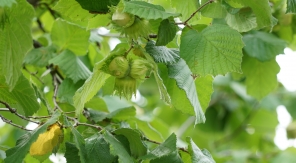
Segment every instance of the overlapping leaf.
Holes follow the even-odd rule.
[[[53,58],[56,54],[55,53],[55,48],[53,46],[49,46],[47,47],[42,47],[35,49],[31,49],[33,50],[29,51],[27,55],[25,56],[24,61],[25,64],[29,64],[40,67],[44,67],[48,65],[49,64],[49,60]]]
[[[125,5],[124,12],[126,12],[135,15],[136,15],[142,18],[149,19],[166,19],[170,17],[175,17],[181,15],[177,13],[167,13],[163,7],[158,5],[154,5],[150,3],[142,1],[124,1],[124,7]]]
[[[242,41],[241,36],[238,32],[232,29],[227,26],[216,24],[218,25],[213,25],[206,28],[201,32],[199,34],[196,30],[191,30],[182,35],[181,40],[180,51],[180,55],[186,62],[194,74],[199,74],[202,76],[209,74],[216,75],[220,74],[224,75],[228,72],[241,72],[241,67],[240,67],[242,59],[242,48],[244,45]]]
[[[112,6],[116,6],[120,0],[76,0],[82,7],[82,8],[91,12],[96,12],[101,14],[103,13],[107,13],[109,11],[109,7]]]
[[[206,6],[201,10],[201,14],[204,16],[212,18],[224,18],[226,16],[227,12],[225,8],[223,7],[221,2],[217,1],[214,3],[212,3]],[[202,0],[201,3],[202,4],[204,4],[209,1],[207,0]]]
[[[79,154],[78,156],[79,151],[75,145],[74,143],[66,142],[65,145],[66,148],[65,155],[64,155],[67,161],[67,162],[76,163],[80,163],[80,159]]]
[[[27,116],[33,115],[40,107],[39,103],[37,102],[37,98],[34,91],[29,82],[25,77],[21,76],[20,77],[16,84],[14,88],[10,93],[9,89],[9,85],[5,84],[5,80],[3,76],[0,76],[0,100],[2,100],[6,102],[17,109],[18,112],[22,114],[23,113]]]
[[[225,19],[228,25],[232,28],[238,31],[239,32],[246,32],[257,27],[256,18],[251,9],[249,8],[243,8],[238,11],[238,12],[234,14],[228,13]]]
[[[242,66],[243,73],[244,73],[246,77],[247,93],[252,96],[259,100],[266,96],[267,95],[276,88],[278,84],[277,79],[277,73],[279,72],[280,68],[275,60],[275,59],[265,62],[261,62],[254,58],[246,56],[244,56]]]
[[[187,107],[181,106],[177,108],[183,112],[185,112],[196,116],[196,120],[195,123],[201,123],[205,122],[205,117],[201,107],[200,102],[197,95],[195,84],[193,77],[191,76],[192,74],[189,68],[186,63],[183,59],[180,59],[177,63],[168,65],[168,73],[169,77],[175,79],[177,85],[179,89],[183,90],[186,94],[185,99],[180,98],[175,96],[180,96],[181,94],[176,92],[180,92],[180,90],[176,89],[172,89],[168,88],[169,92],[171,92],[170,95],[176,100],[179,102],[175,102],[177,106],[184,104],[188,99],[192,107]],[[175,85],[174,81],[172,84]]]
[[[22,163],[22,162],[29,150],[32,143],[38,138],[39,134],[40,134],[46,131],[49,125],[51,125],[57,121],[60,115],[60,112],[56,111],[47,122],[40,126],[38,128],[31,132],[28,132],[18,139],[17,144],[16,146],[6,151],[6,156],[7,156],[4,161],[6,162],[4,163]]]
[[[171,0],[171,3],[173,7],[175,7],[177,12],[181,13],[180,20],[184,21],[190,17],[192,13],[194,13],[200,5],[198,1],[194,0],[185,0],[187,1],[181,0]],[[199,17],[196,14],[196,16],[192,18],[189,22],[189,23],[197,21]]]
[[[87,139],[86,140],[87,161],[87,162],[104,163],[113,163],[116,157],[112,155],[111,156],[109,145],[104,139],[101,135],[95,134],[95,135]]]
[[[174,22],[170,22],[168,19],[164,19],[166,20],[163,20],[160,24],[158,31],[158,33],[157,37],[158,37],[156,42],[156,46],[164,46],[174,39],[175,35],[176,37],[176,33],[177,31],[176,26]]]
[[[26,54],[32,47],[33,43],[31,35],[31,23],[34,16],[34,12],[33,8],[27,1],[23,0],[16,0],[17,3],[13,3],[10,8],[1,9],[6,16],[5,20],[1,21],[0,30],[0,72],[5,76],[6,82],[9,86],[10,91],[13,89],[17,82],[19,77],[21,76],[21,71],[23,60]],[[1,24],[4,22],[4,25]]]
[[[91,74],[91,73],[89,70],[79,58],[72,52],[68,50],[66,50],[54,58],[49,61],[49,63],[53,63],[54,65],[58,65],[61,70],[70,78],[76,83],[79,80],[87,79]]]
[[[206,163],[215,163],[215,162],[210,154],[207,150],[200,150],[198,147],[193,141],[190,137],[187,137],[186,140],[189,145],[188,144],[189,148],[189,152],[191,156],[191,159],[192,163],[201,163],[199,162]]]
[[[104,139],[110,144],[110,153],[113,155],[117,155],[118,157],[118,162],[121,163],[130,163],[134,162],[132,158],[129,154],[128,152],[120,141],[116,139],[113,135],[106,131],[104,135]]]
[[[59,47],[59,51],[63,50],[68,49],[75,53],[77,55],[85,55],[88,49],[89,44],[88,40],[90,36],[90,33],[84,29],[76,25],[69,23],[66,21],[61,19],[57,19],[54,23],[52,28],[51,35],[52,42]]]
[[[255,31],[254,32],[244,35],[243,40],[246,45],[244,48],[245,51],[249,56],[254,57],[261,61],[267,61],[273,59],[277,55],[282,54],[284,53],[284,49],[286,46],[286,42],[283,40],[278,38],[272,34],[270,34],[265,32]]]
[[[143,143],[141,139],[141,136],[139,132],[133,129],[127,128],[122,128],[114,131],[114,133],[118,135],[122,135],[126,137],[128,139],[130,148],[131,154],[133,157],[137,158],[141,156],[146,155],[147,151],[147,149]]]
[[[67,78],[66,78],[59,87],[57,95],[58,99],[59,97],[59,102],[66,102],[70,104],[73,104],[73,97],[77,89],[81,87],[83,83],[83,82],[72,83],[74,82],[71,79]]]
[[[149,41],[146,45],[145,50],[146,48],[147,53],[153,58],[156,63],[163,63],[168,64],[175,63],[180,57],[177,50],[166,48],[168,47],[162,46],[155,46],[155,42],[153,41]]]
[[[92,15],[94,14],[90,14],[89,11],[86,10],[82,8],[80,4],[75,0],[60,0],[53,8],[54,10],[58,12],[64,16],[69,18],[73,20],[83,21],[88,19],[94,16]]]

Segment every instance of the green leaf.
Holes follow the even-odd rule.
[[[271,9],[269,2],[269,0],[259,0],[261,1],[255,0],[232,0],[235,2],[243,4],[252,8],[253,11],[256,16],[257,20],[256,18],[258,27],[257,25],[258,28],[267,27],[265,26],[269,27],[274,25],[273,21],[274,21],[272,16]]]
[[[0,5],[0,7],[5,7],[6,6],[10,7],[15,3],[17,3],[16,0],[1,0]]]
[[[257,27],[256,18],[251,9],[252,8],[243,8],[238,11],[238,12],[234,14],[228,13],[226,17],[225,18],[227,24],[232,28],[238,31],[239,32],[246,32]]]
[[[140,158],[144,160],[149,159],[153,159],[163,157],[168,155],[172,153],[177,151],[176,143],[177,143],[176,135],[173,132],[166,140],[150,152],[146,155]]]
[[[117,155],[119,157],[118,160],[119,163],[132,163],[134,162],[132,158],[129,154],[128,152],[120,141],[118,140],[111,134],[107,131],[106,131],[104,135],[104,139],[110,144],[110,153],[113,155]]]
[[[62,16],[70,18],[71,20],[75,20],[82,21],[86,20],[94,16],[92,15],[94,14],[90,14],[89,11],[86,10],[81,7],[79,3],[75,0],[61,0],[53,7],[53,11],[54,10],[60,13]]]
[[[98,97],[96,97],[92,98],[89,102],[88,101],[85,105],[86,108],[91,108],[97,110],[104,111],[108,112],[108,109],[106,103],[103,99]]]
[[[163,7],[159,5],[154,5],[150,3],[142,1],[124,1],[124,5],[125,7],[123,11],[131,14],[136,15],[142,18],[149,19],[155,19],[153,20],[160,19],[166,19],[170,17],[176,17],[180,15],[179,13],[167,13]]]
[[[37,102],[37,98],[33,88],[31,86],[29,82],[25,77],[21,76],[20,77],[16,84],[14,88],[10,93],[9,89],[9,85],[5,84],[5,80],[3,76],[0,76],[0,100],[7,102],[8,104],[17,109],[18,113],[23,114],[24,112],[25,116],[28,116],[33,115],[40,107],[39,103]]]
[[[141,134],[136,130],[128,128],[122,128],[114,131],[114,133],[118,135],[122,135],[126,137],[128,139],[130,148],[131,154],[133,157],[137,158],[141,156],[146,155],[147,151],[147,149],[141,139]]]
[[[66,151],[64,156],[65,156],[67,162],[76,163],[80,163],[80,159],[79,154],[78,156],[79,151],[75,145],[74,143],[67,142],[65,143],[66,149]]]
[[[172,6],[176,8],[176,12],[180,12],[181,13],[180,20],[183,21],[187,20],[191,15],[193,13],[197,10],[200,5],[198,1],[194,0],[185,0],[187,1],[181,0],[171,0],[171,2]],[[193,22],[194,24],[199,18],[199,16],[195,15],[189,22],[189,23]]]
[[[296,0],[287,0],[287,8],[286,13],[296,13]]]
[[[110,16],[106,14],[107,15],[101,15],[99,14],[94,17],[90,19],[89,19],[88,23],[87,30],[92,29],[93,29],[103,26],[107,26],[110,21]]]
[[[201,163],[199,162],[206,163],[215,163],[215,162],[210,154],[207,150],[200,150],[198,147],[189,136],[188,138],[187,136],[186,140],[189,145],[188,144],[188,149],[191,156],[192,163]]]
[[[53,63],[54,65],[58,65],[61,70],[70,78],[76,83],[79,80],[87,79],[91,74],[91,73],[89,70],[79,58],[72,52],[68,50],[64,50],[63,52],[49,61],[49,63]]]
[[[89,44],[88,40],[90,36],[90,33],[84,29],[76,25],[69,23],[66,21],[61,19],[57,19],[54,23],[52,28],[51,35],[52,42],[59,47],[58,51],[62,51],[63,50],[68,49],[75,53],[77,55],[85,55],[87,52]]]
[[[87,153],[85,149],[85,141],[84,139],[78,131],[73,126],[67,119],[68,118],[64,116],[64,123],[70,128],[73,135],[73,139],[76,146],[78,150],[79,150],[78,155],[80,158],[80,162],[82,163],[86,163],[87,161],[86,162]]]
[[[27,55],[25,56],[24,61],[25,64],[30,64],[39,67],[44,67],[48,65],[49,64],[49,60],[56,56],[55,52],[56,50],[53,46],[50,46],[46,47],[42,47],[35,49],[31,49],[33,50],[29,51]]]
[[[4,8],[4,14],[7,16],[2,29],[0,25],[0,74],[4,75],[10,91],[13,89],[22,73],[21,72],[23,61],[26,54],[32,47],[33,43],[31,33],[31,26],[32,20],[34,16],[34,12],[33,8],[27,1],[23,0],[17,0],[17,3],[15,3],[9,8]],[[8,5],[7,0],[5,4]],[[3,23],[0,21],[1,25]]]
[[[195,30],[191,30],[182,35],[181,40],[180,51],[180,55],[186,62],[194,74],[199,74],[202,76],[209,74],[211,74],[215,76],[219,74],[223,75],[229,72],[241,72],[241,68],[240,66],[242,58],[242,48],[244,45],[242,41],[241,36],[238,32],[228,27],[228,26],[216,24],[216,25],[209,26],[199,33]]]
[[[115,159],[115,157],[114,156],[110,154],[110,150],[109,145],[104,139],[101,135],[96,134],[91,137],[87,139],[86,140],[87,161],[87,162],[94,163],[92,162],[99,163],[113,163]]]
[[[205,112],[207,108],[208,107],[211,100],[211,96],[214,90],[213,87],[213,82],[214,78],[212,76],[208,75],[204,77],[199,77],[195,79],[195,85],[197,92],[198,97],[201,107],[203,110]]]
[[[162,63],[169,64],[174,63],[180,58],[179,53],[178,51],[174,49],[170,49],[165,46],[155,46],[155,42],[153,41],[149,41],[146,45],[145,50],[146,48],[147,53],[151,56],[156,63]]]
[[[73,97],[77,89],[81,87],[84,84],[81,82],[73,83],[73,81],[71,79],[67,78],[64,80],[63,81],[59,87],[57,95],[58,99],[59,97],[59,102],[65,103],[64,102],[71,104],[73,104]]]
[[[115,119],[121,121],[126,120],[130,118],[135,116],[136,114],[136,109],[133,107],[126,107],[128,108],[124,108],[118,109],[112,112],[107,115],[107,118],[111,119]]]
[[[275,60],[275,59],[265,62],[261,62],[254,58],[246,56],[245,55],[243,59],[242,68],[243,72],[246,77],[247,93],[252,96],[259,100],[266,96],[267,95],[276,88],[278,84],[277,79],[277,73],[279,72],[280,68]]]
[[[76,0],[81,6],[84,9],[89,11],[90,12],[96,12],[100,14],[105,13],[107,13],[109,11],[109,7],[112,6],[116,6],[120,0]]]
[[[156,46],[164,46],[173,40],[176,35],[177,30],[176,28],[175,21],[171,22],[167,19],[163,20],[160,24],[158,31],[157,37],[158,37],[156,42]]]
[[[4,159],[5,163],[22,163],[22,162],[29,150],[32,143],[34,143],[37,139],[39,135],[40,134],[46,131],[48,127],[49,126],[55,123],[58,119],[60,115],[60,112],[56,111],[57,112],[54,112],[50,119],[49,119],[41,126],[40,126],[36,129],[30,132],[28,132],[22,136],[17,140],[16,146],[6,151],[6,156],[8,156]]]
[[[205,117],[203,112],[198,98],[194,81],[193,77],[191,76],[192,74],[189,68],[186,63],[183,59],[180,59],[177,63],[169,65],[168,66],[168,73],[169,77],[175,79],[177,84],[178,88],[183,90],[186,94],[187,99],[184,100],[189,100],[189,101],[191,105],[190,109],[192,109],[193,109],[194,114],[192,114],[196,116],[195,124],[200,123],[204,123],[205,121]],[[176,94],[176,92],[173,92],[169,94],[172,96],[179,95],[181,94]],[[179,107],[176,109],[181,109],[183,112],[183,107]],[[184,109],[184,112],[188,113],[193,111],[185,111],[185,108]],[[168,89],[170,93],[171,89]],[[177,97],[173,99],[178,99],[178,97]],[[179,101],[178,104],[181,100],[177,100]],[[178,90],[175,91],[179,92]],[[189,109],[190,108],[186,108],[187,109]]]
[[[172,153],[166,156],[165,156],[151,160],[150,163],[183,163],[182,159],[180,157],[179,153],[176,151]]]
[[[103,121],[107,117],[108,113],[101,111],[90,109],[85,109],[84,112],[85,117],[90,121],[92,121],[96,123]]]
[[[275,56],[279,54],[283,54],[286,46],[286,42],[285,41],[278,38],[274,35],[269,33],[257,31],[254,31],[254,32],[244,35],[243,40],[246,45],[244,48],[245,52],[250,56],[256,58],[260,61],[264,62],[272,59],[276,57]]]
[[[216,1],[212,3],[207,5],[201,10],[201,14],[206,17],[215,18],[224,18],[226,16],[227,12],[225,8],[223,7],[221,2],[217,1]],[[201,3],[202,4],[204,4],[208,2],[208,0],[202,0]]]

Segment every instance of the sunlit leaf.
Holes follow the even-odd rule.
[[[201,12],[202,15],[207,17],[214,18],[224,18],[226,16],[227,12],[225,8],[223,7],[221,2],[217,1],[216,1],[213,3],[209,4],[202,9]],[[201,0],[201,5],[206,3],[207,2],[209,1],[207,0]]]
[[[188,144],[189,148],[188,146],[189,150],[189,152],[191,156],[192,163],[201,163],[199,162],[206,163],[215,163],[215,162],[210,154],[207,150],[200,150],[198,147],[189,136],[188,138],[187,136],[186,140],[189,145]]]
[[[54,147],[58,145],[61,141],[63,134],[61,127],[57,124],[55,123],[47,128],[47,131],[39,135],[37,140],[31,145],[30,150],[30,155],[34,156],[37,155],[43,155],[48,153],[52,151]]]
[[[228,13],[225,19],[228,25],[232,28],[238,31],[239,32],[246,32],[257,27],[256,18],[254,14],[253,14],[251,9],[249,8],[243,8],[238,11],[238,12],[234,14]]]
[[[195,12],[200,5],[198,1],[194,0],[185,0],[187,1],[181,0],[171,0],[171,2],[172,6],[176,8],[176,12],[177,12],[181,13],[180,20],[183,21],[187,20],[191,15],[191,14]],[[200,16],[196,15],[189,21],[189,23],[193,22],[194,23],[200,18],[198,17]]]
[[[241,38],[241,35],[236,31],[227,26],[216,24],[218,25],[213,25],[206,28],[200,33],[194,30],[191,30],[182,35],[180,49],[180,55],[186,62],[194,74],[199,74],[202,76],[209,74],[216,75],[220,74],[224,75],[228,72],[241,72],[241,68],[240,66],[242,58],[242,48],[244,45]]]

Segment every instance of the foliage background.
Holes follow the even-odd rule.
[[[278,124],[276,109],[278,105],[284,105],[294,120],[296,116],[295,107],[296,93],[287,91],[277,80],[276,75],[280,69],[275,59],[276,55],[281,54],[286,46],[296,51],[296,18],[294,14],[296,10],[296,4],[295,0],[246,1],[242,0],[217,0],[196,14],[188,23],[195,29],[203,33],[194,33],[182,24],[177,30],[183,30],[182,35],[165,33],[165,39],[170,40],[166,48],[180,48],[180,55],[188,64],[192,72],[199,75],[195,81],[199,102],[205,114],[206,120],[204,124],[195,124],[196,118],[183,113],[187,105],[183,91],[181,94],[174,81],[168,78],[166,65],[162,63],[158,63],[159,72],[171,96],[174,107],[170,107],[161,100],[155,80],[153,76],[147,79],[138,88],[136,98],[130,101],[112,95],[114,78],[109,78],[96,96],[84,106],[99,111],[112,112],[122,108],[126,108],[123,113],[111,117],[114,123],[109,126],[109,122],[101,121],[100,125],[112,128],[126,127],[137,128],[150,139],[159,142],[163,142],[174,132],[178,138],[178,147],[187,147],[186,137],[190,136],[198,147],[209,151],[216,162],[286,162],[296,162],[295,147],[281,151],[274,143],[275,130]],[[58,73],[60,78],[55,81],[60,85],[57,93],[58,105],[66,112],[75,111],[72,98],[77,90],[92,73],[94,66],[111,52],[110,44],[115,37],[125,44],[129,41],[113,29],[108,33],[96,33],[97,27],[109,27],[110,18],[109,14],[91,13],[81,7],[78,0],[40,0],[19,0],[13,1],[7,0],[0,2],[0,101],[8,102],[12,107],[17,108],[19,113],[26,116],[43,116],[48,114],[49,108],[57,107],[53,99],[55,87],[52,73]],[[243,52],[242,62],[226,70],[221,68],[228,64],[228,60],[216,63],[211,60],[203,67],[194,67],[192,61],[193,51],[199,54],[207,50],[210,59],[219,57],[217,52],[206,49],[204,41],[203,36],[212,39],[228,37],[223,35],[229,33],[229,26],[242,34],[243,45],[236,41],[221,45],[223,50],[238,51],[245,45]],[[157,5],[161,5],[168,13],[183,13],[179,16],[180,22],[184,22],[199,6],[192,0],[185,1],[177,0],[154,0],[148,2]],[[6,124],[0,128],[0,154],[1,162],[6,156],[5,151],[15,146],[16,141],[27,132]],[[89,138],[95,131],[85,126],[77,128],[81,135],[74,135],[68,130],[64,131],[64,139],[71,143],[80,138]],[[1,111],[2,116],[21,126],[26,126],[29,122],[9,112]],[[26,153],[24,162],[38,162],[42,160],[50,162],[48,158],[35,158]],[[159,36],[159,25],[161,20],[151,20],[152,31]],[[287,128],[287,136],[292,139],[296,138],[294,123]],[[192,38],[200,37],[200,44],[188,41]],[[184,152],[180,152],[184,162],[191,162],[190,158],[186,159]],[[89,122],[84,116],[80,116],[80,123]],[[149,44],[147,51],[154,49],[154,45]],[[64,144],[61,148],[70,148],[71,144]],[[168,23],[165,29],[174,30]],[[156,146],[151,143],[148,148],[152,149]],[[65,157],[71,159],[69,155],[66,150]],[[209,32],[217,30],[214,36]],[[6,108],[4,104],[0,104],[0,108]],[[237,35],[231,35],[234,41]],[[203,5],[207,0],[200,0]],[[158,44],[161,40],[154,39]],[[34,41],[32,45],[31,32]],[[162,14],[161,19],[167,18]],[[209,33],[201,30],[208,29]],[[37,103],[36,98],[42,99]],[[134,12],[132,7],[129,12]],[[145,39],[140,41],[146,43]]]

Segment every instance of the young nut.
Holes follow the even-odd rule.
[[[125,57],[121,56],[119,56],[115,57],[110,63],[109,66],[109,70],[110,74],[116,77],[117,78],[122,78],[128,75],[130,70],[129,62]]]

